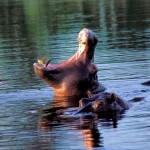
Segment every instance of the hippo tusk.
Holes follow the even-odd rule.
[[[38,62],[38,64],[42,65],[43,64],[46,57],[45,54],[41,59],[37,60]]]
[[[44,66],[47,67],[48,65],[51,61],[51,59],[49,59]]]

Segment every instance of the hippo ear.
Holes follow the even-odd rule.
[[[115,93],[111,93],[111,97],[110,95],[111,99],[111,102],[115,102],[116,101],[116,97]]]

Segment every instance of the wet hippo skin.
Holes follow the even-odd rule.
[[[34,70],[38,77],[42,79],[49,85],[53,87],[54,95],[57,96],[71,96],[82,95],[86,95],[87,91],[89,90],[93,92],[94,93],[100,92],[105,90],[105,87],[101,84],[98,81],[97,75],[98,69],[94,63],[93,64],[94,57],[94,53],[95,47],[97,43],[97,39],[95,35],[92,31],[85,28],[79,33],[78,37],[79,45],[78,51],[70,58],[58,64],[51,64],[48,60],[44,65],[44,57],[36,63],[34,63]]]

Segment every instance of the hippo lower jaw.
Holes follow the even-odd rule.
[[[33,64],[34,68],[34,70],[37,76],[43,80],[50,86],[54,88],[56,88],[59,84],[62,81],[58,78],[59,76],[59,75],[63,73],[63,68],[59,67],[57,66],[59,65],[47,65],[51,62],[49,61],[51,60],[47,61],[44,65],[43,61],[39,60],[38,61],[38,62]]]
[[[38,77],[42,78],[43,80],[45,78],[48,73],[56,73],[59,71],[57,69],[51,66],[51,68],[49,68],[47,63],[45,64],[41,63],[43,64],[38,63],[34,63],[33,66],[34,66],[34,70]]]

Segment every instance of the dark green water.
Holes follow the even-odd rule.
[[[31,150],[36,149],[43,150],[47,149],[52,150],[81,150],[90,148],[104,150],[148,150],[150,146],[149,142],[150,140],[150,87],[141,85],[141,83],[150,79],[150,0],[68,0],[9,0],[1,1],[0,2],[0,149],[5,150],[15,149],[16,150]],[[37,78],[33,70],[33,63],[37,61],[41,56],[45,55],[49,58],[52,58],[52,63],[58,63],[70,57],[76,52],[78,45],[76,38],[78,33],[83,27],[87,27],[94,31],[98,37],[99,42],[96,48],[95,57],[95,62],[99,69],[98,76],[100,81],[106,86],[108,91],[113,91],[122,97],[127,100],[137,97],[145,97],[144,101],[133,104],[133,107],[124,114],[117,122],[117,128],[113,127],[112,120],[99,120],[92,129],[90,125],[86,128],[81,128],[82,118],[70,121],[56,122],[46,126],[41,126],[42,118],[38,110],[52,105],[53,101],[53,93],[51,87],[49,87],[41,80]]]

